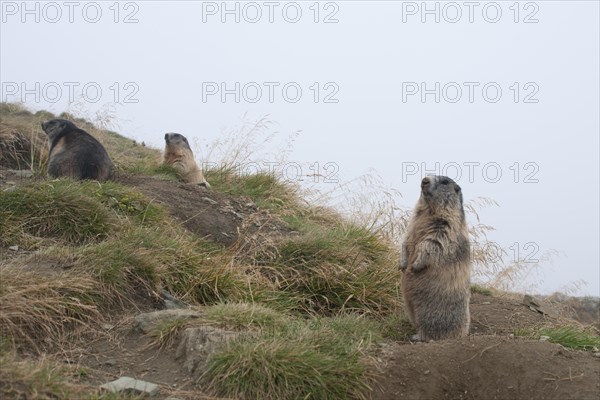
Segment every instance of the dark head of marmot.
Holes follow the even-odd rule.
[[[422,340],[451,338],[467,335],[470,322],[469,309],[470,287],[470,248],[461,187],[451,179],[443,176],[428,176],[421,181],[421,195],[409,223],[402,249],[400,269],[404,271],[402,283],[405,306],[410,320],[417,329]]]
[[[186,137],[178,133],[166,133],[164,137],[165,141],[165,150],[163,164],[173,166],[177,171],[181,180],[186,183],[190,183],[205,187],[211,187],[204,178],[201,170],[195,161],[192,150]]]
[[[41,127],[48,136],[50,145],[48,168],[48,174],[55,178],[62,176],[71,177],[75,179],[86,179],[105,180],[114,178],[114,165],[103,145],[87,132],[79,128],[73,122],[63,119],[53,119],[41,123]]]
[[[186,137],[178,133],[166,133],[164,137],[166,144],[167,147],[172,147],[174,148],[183,147],[187,149],[191,152],[191,148],[188,141]]]
[[[58,137],[62,134],[69,131],[74,131],[78,130],[77,126],[70,121],[63,119],[54,119],[41,123],[41,127],[47,135],[52,145]]]
[[[418,208],[426,209],[433,214],[438,213],[443,214],[450,213],[454,214],[458,210],[464,219],[463,199],[462,191],[459,185],[450,178],[443,176],[428,176],[422,179],[421,186],[421,197]]]

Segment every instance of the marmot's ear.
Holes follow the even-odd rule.
[[[168,135],[170,134],[166,133],[164,137],[165,142],[167,139],[168,141]]]

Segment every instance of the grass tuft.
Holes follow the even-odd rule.
[[[493,291],[490,289],[476,284],[472,284],[470,288],[471,293],[477,293],[485,296],[492,297],[493,297]]]
[[[0,193],[0,214],[2,221],[0,225],[5,233],[0,239],[0,243],[8,245],[13,241],[19,243],[19,239],[24,233],[40,237],[60,239],[75,244],[80,244],[105,239],[118,223],[112,214],[99,202],[81,193],[80,183],[69,180],[52,181],[18,186],[13,191]]]
[[[550,342],[559,344],[566,347],[578,350],[585,350],[600,351],[600,336],[597,331],[574,326],[562,326],[564,327],[550,328],[542,328],[539,333],[542,336],[548,336]]]
[[[208,323],[219,326],[221,328],[231,330],[254,330],[258,329],[262,331],[272,332],[287,326],[290,322],[290,318],[279,312],[259,304],[239,303],[225,303],[223,304],[218,304],[205,308],[201,319],[202,323]]]
[[[301,311],[320,314],[332,314],[344,310],[360,310],[364,312],[385,313],[394,312],[400,307],[399,292],[400,274],[390,261],[390,249],[374,235],[363,229],[352,225],[341,225],[328,228],[321,227],[281,241],[278,245],[275,258],[256,260],[261,265],[269,265],[277,275],[278,289],[289,294],[290,298],[297,302],[296,307]]]
[[[49,274],[45,275],[30,271],[25,271],[13,268],[3,268],[1,274],[0,297],[0,331],[15,345],[27,344],[37,349],[39,343],[43,343],[43,339],[49,338],[60,339],[75,326],[90,326],[99,319],[100,314],[96,302],[102,295],[101,290],[93,279],[68,273]]]
[[[231,342],[209,359],[206,371],[201,378],[218,395],[238,398],[253,398],[270,399],[293,398],[329,399],[348,398],[365,398],[369,390],[368,359],[363,355],[374,335],[375,325],[364,318],[357,316],[344,316],[305,321],[299,320],[294,321],[272,334],[264,334],[255,339],[242,338]]]

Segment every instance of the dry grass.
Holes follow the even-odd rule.
[[[50,339],[54,342],[58,342],[77,326],[86,326],[91,329],[95,322],[99,320],[100,315],[97,303],[103,294],[96,281],[88,277],[65,273],[42,275],[37,272],[19,270],[15,268],[0,268],[0,275],[2,282],[0,286],[0,329],[4,337],[11,341],[17,346],[25,345],[40,350],[39,345]]]
[[[46,112],[40,112],[33,114],[24,107],[18,104],[0,103],[0,165],[5,168],[30,170],[40,173],[45,170],[47,162],[48,153],[47,146],[47,139],[39,124],[51,114]]]

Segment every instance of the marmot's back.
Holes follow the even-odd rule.
[[[114,165],[103,145],[87,132],[79,128],[69,121],[62,119],[54,119],[42,123],[42,128],[49,138],[50,142],[50,147],[48,167],[48,174],[55,178],[63,176],[71,177],[75,179],[93,179],[101,181],[114,178]]]

